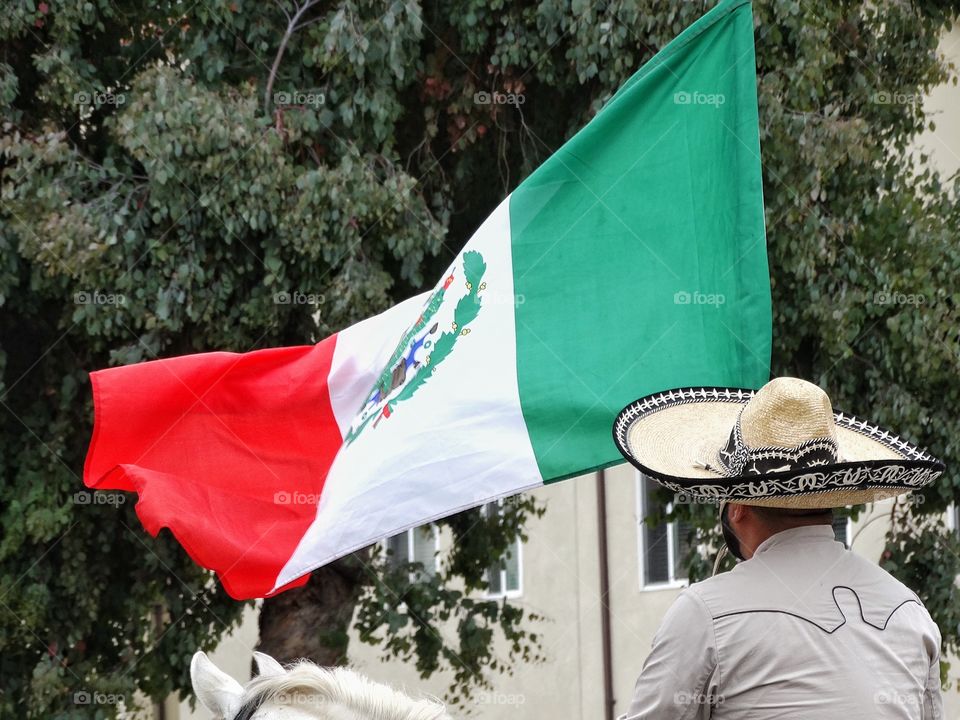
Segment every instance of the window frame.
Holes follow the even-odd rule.
[[[686,587],[689,583],[688,578],[675,578],[677,547],[679,543],[678,530],[674,521],[667,521],[667,545],[668,581],[646,583],[646,568],[647,562],[645,542],[645,525],[646,509],[644,481],[646,477],[641,471],[635,470],[637,543],[638,553],[638,575],[639,591],[644,592],[678,589]],[[671,502],[668,506],[668,513],[672,506]],[[650,479],[651,483],[657,484],[654,480]]]
[[[960,511],[959,513],[960,507],[956,502],[950,502],[947,506],[945,512],[945,524],[948,530],[949,530],[956,534],[960,535]]]
[[[844,545],[848,550],[852,550],[852,546],[854,537],[853,530],[853,525],[852,520],[850,516],[845,516],[846,525],[845,529],[846,537],[846,541]]]
[[[407,559],[401,562],[411,563],[416,562],[415,557],[415,533],[426,526],[415,526],[403,532],[394,534],[385,538],[381,542],[381,551],[384,559],[388,561],[392,558],[388,555],[389,549],[389,540],[393,537],[403,534],[407,534]],[[433,554],[434,562],[434,566],[433,571],[434,575],[439,574],[440,570],[439,543],[439,527],[434,523],[430,523],[429,526],[432,531],[434,542],[434,550]],[[410,571],[409,576],[410,582],[416,582],[416,575],[414,571]]]
[[[505,567],[500,567],[500,585],[503,589],[497,592],[492,592],[489,588],[489,583],[482,594],[482,598],[486,600],[511,599],[522,597],[524,588],[523,577],[523,543],[519,535],[512,541],[516,549],[517,557],[517,589],[513,590],[507,589],[506,575],[507,571]],[[496,504],[502,507],[503,503],[503,499],[499,499],[484,504],[481,508],[481,513],[487,513],[487,507],[491,504]],[[501,557],[498,562],[503,559]]]

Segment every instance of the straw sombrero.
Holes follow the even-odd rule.
[[[946,467],[922,449],[874,425],[833,409],[828,395],[816,385],[793,377],[775,378],[759,390],[707,387],[674,389],[641,398],[620,411],[613,428],[615,445],[629,462],[661,484],[695,502],[733,501],[753,505],[792,508],[825,508],[874,502],[923,487],[936,479]]]

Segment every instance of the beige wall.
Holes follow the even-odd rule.
[[[933,166],[946,178],[960,170],[960,87],[947,83],[934,89],[928,97],[924,99],[924,110],[932,115],[937,129],[933,132],[928,131],[922,134],[915,144],[919,151],[927,153]],[[939,46],[940,53],[960,68],[960,26],[955,26],[951,32],[945,35]]]
[[[471,715],[478,718],[511,717],[594,717],[602,702],[600,682],[596,673],[601,664],[597,534],[595,488],[592,477],[566,482],[533,492],[547,507],[546,516],[529,524],[530,541],[522,546],[523,595],[509,601],[548,619],[537,624],[536,631],[542,635],[542,650],[548,661],[542,664],[516,665],[509,674],[493,677],[493,689],[476,693],[469,704]],[[350,652],[351,662],[358,669],[376,679],[391,682],[398,680],[409,690],[442,696],[448,686],[448,676],[422,681],[410,669],[383,662],[377,649],[362,645],[353,638]],[[508,656],[501,647],[497,654],[504,659]]]

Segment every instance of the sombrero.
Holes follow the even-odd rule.
[[[759,390],[717,387],[688,387],[657,393],[632,402],[618,414],[613,429],[614,441],[625,458],[645,474],[694,502],[734,502],[773,507],[815,509],[874,502],[914,490],[933,482],[946,469],[942,463],[922,449],[877,426],[842,412],[835,412],[826,393],[816,385],[796,378],[782,377],[770,381]]]

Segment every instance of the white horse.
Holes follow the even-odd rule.
[[[452,720],[441,703],[431,700],[416,700],[386,685],[375,682],[349,669],[337,667],[326,669],[304,660],[286,668],[270,656],[254,651],[254,656],[259,674],[244,687],[220,669],[202,652],[196,652],[191,661],[191,679],[195,694],[202,704],[221,720]]]

